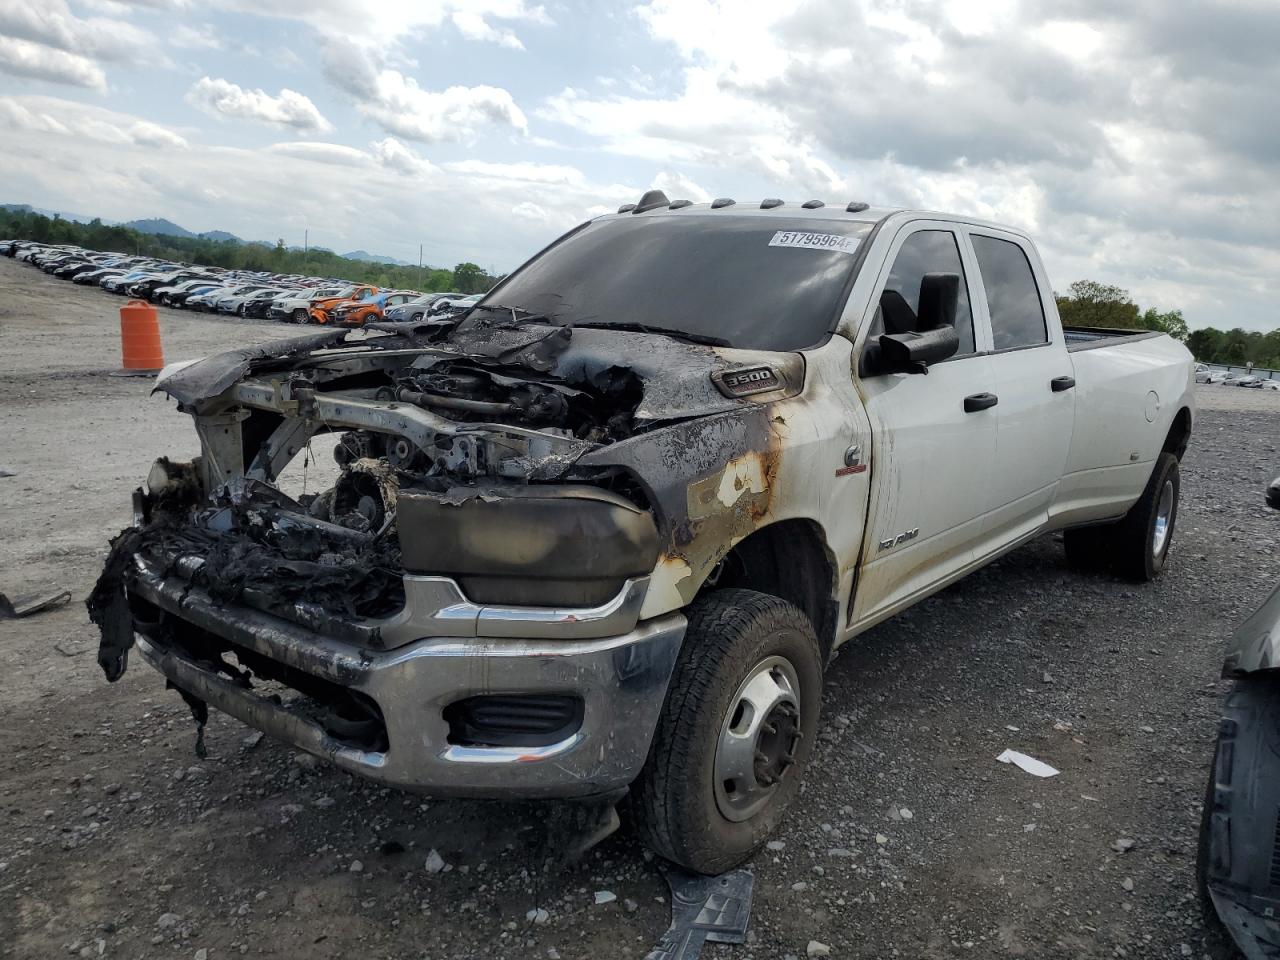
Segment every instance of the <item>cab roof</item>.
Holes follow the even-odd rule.
[[[708,202],[697,203],[687,200],[669,200],[663,190],[646,191],[638,203],[621,205],[616,213],[600,216],[598,220],[616,220],[630,217],[730,215],[789,219],[812,219],[816,221],[840,221],[878,224],[894,215],[909,215],[906,219],[929,219],[997,229],[1018,235],[1030,242],[1030,237],[1021,229],[971,216],[903,207],[874,206],[860,201],[842,201],[831,203],[816,199],[799,202],[774,199],[736,201],[730,198],[721,198]]]
[[[619,219],[626,216],[699,215],[718,213],[794,219],[799,217],[817,220],[838,220],[875,223],[892,214],[900,212],[901,208],[873,207],[865,202],[853,201],[831,204],[815,199],[799,203],[770,198],[759,201],[739,201],[729,198],[720,198],[709,202],[697,203],[687,200],[670,200],[662,190],[650,190],[643,195],[638,203],[621,205],[615,214],[605,215],[599,219]]]

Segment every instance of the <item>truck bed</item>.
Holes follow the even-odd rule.
[[[1108,328],[1068,327],[1063,327],[1066,345],[1069,352],[1074,352],[1136,341],[1161,336],[1159,331]]]

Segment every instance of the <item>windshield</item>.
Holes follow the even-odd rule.
[[[816,344],[832,329],[854,267],[857,245],[871,231],[871,222],[725,215],[718,214],[600,219],[572,233],[526,265],[485,297],[479,309],[492,305],[543,315],[558,324],[592,323],[662,327],[725,341],[735,347],[780,351],[802,349]]]

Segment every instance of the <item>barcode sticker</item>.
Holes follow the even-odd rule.
[[[789,247],[831,251],[852,254],[858,249],[859,239],[843,235],[789,231],[776,231],[768,245],[772,247]]]

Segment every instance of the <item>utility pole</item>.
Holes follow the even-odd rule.
[[[419,287],[421,291],[423,284],[423,244],[420,242],[419,255]]]
[[[307,254],[309,249],[309,228],[304,228],[304,259]]]

